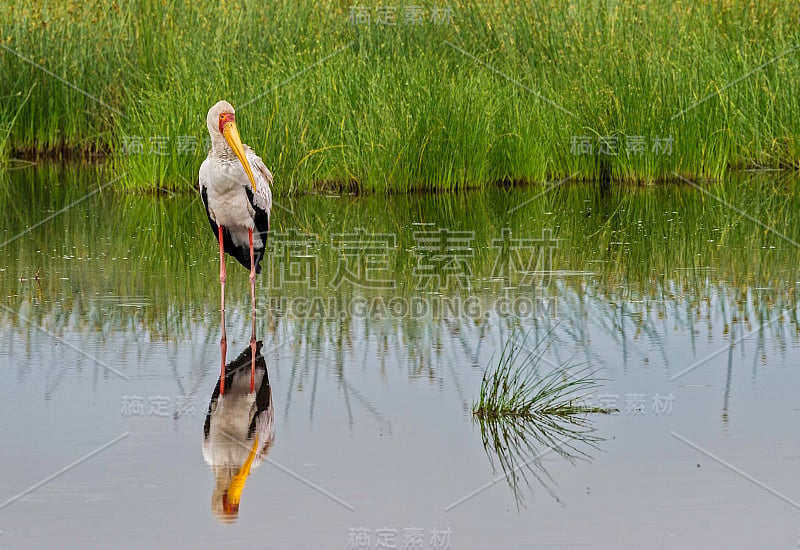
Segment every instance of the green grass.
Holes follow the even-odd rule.
[[[414,2],[427,10],[450,6],[452,24],[403,24],[403,5],[395,2],[401,21],[396,26],[349,24],[350,3],[246,0],[223,4],[210,0],[43,2],[10,1],[0,8],[0,42],[79,88],[79,92],[6,49],[0,50],[0,95],[5,101],[0,123],[11,130],[7,146],[12,155],[107,153],[128,190],[191,189],[202,159],[206,109],[222,96],[238,107],[241,134],[276,173],[275,190],[282,195],[330,187],[375,191],[443,190],[550,179],[607,177],[636,182],[673,179],[673,172],[692,177],[722,178],[728,171],[747,167],[798,168],[800,159],[800,61],[798,13],[792,2],[731,0],[700,3],[649,1]],[[149,150],[149,139],[163,137],[167,140],[166,155],[125,154],[122,147],[138,136]],[[599,155],[596,139],[605,135],[621,140],[619,155]],[[569,152],[575,135],[594,139],[593,154],[576,155]],[[626,139],[643,136],[647,148],[642,155],[625,153]],[[181,135],[198,142],[193,154],[179,154],[175,147]],[[651,151],[655,140],[673,137],[671,155]]]
[[[598,380],[584,371],[571,374],[567,368],[557,368],[543,374],[540,364],[545,351],[544,340],[538,342],[533,349],[527,349],[527,337],[513,334],[503,348],[497,366],[486,370],[481,382],[479,397],[473,406],[473,414],[477,417],[486,419],[513,418],[524,420],[544,416],[572,417],[590,413],[606,413],[615,412],[609,409],[583,405],[586,396],[598,387]]]
[[[10,98],[0,98],[1,103],[0,106],[0,170],[4,169],[8,164],[11,145],[11,135],[18,116],[20,112],[29,98],[31,92],[29,91],[20,101],[4,101]],[[23,95],[19,92],[14,99],[18,99]]]
[[[559,497],[548,482],[549,477],[541,462],[535,459],[550,451],[572,462],[578,458],[588,459],[601,439],[592,433],[594,429],[588,415],[596,413],[607,414],[617,410],[585,405],[585,398],[598,388],[599,380],[585,369],[570,373],[567,368],[554,368],[545,373],[541,366],[550,332],[532,347],[528,347],[528,335],[515,330],[506,342],[496,366],[485,371],[481,382],[479,395],[473,406],[473,415],[480,428],[483,445],[492,465],[499,464],[516,498],[518,506],[524,502],[524,493],[520,490],[523,483],[530,488],[532,476],[560,503]]]

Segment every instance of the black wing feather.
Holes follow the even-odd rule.
[[[254,251],[255,269],[256,273],[261,273],[260,261],[264,257],[267,236],[269,229],[269,215],[265,212],[253,204],[253,194],[250,189],[246,189],[248,199],[255,211],[255,229],[261,237],[261,241],[265,245],[261,247],[254,247]],[[226,253],[234,258],[247,269],[250,270],[250,262],[249,247],[238,246],[233,243],[229,230],[223,226],[223,244]],[[208,207],[208,201],[207,192],[204,187],[201,191],[201,197],[203,201],[209,222],[214,234],[215,238],[218,239],[218,226],[211,216]]]

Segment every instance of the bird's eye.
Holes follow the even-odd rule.
[[[225,114],[224,116],[224,114],[220,114],[219,117],[220,120],[224,119]]]

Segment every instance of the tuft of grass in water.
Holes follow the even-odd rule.
[[[524,420],[536,416],[553,415],[567,417],[590,413],[611,413],[612,409],[587,406],[581,403],[584,397],[597,386],[598,380],[584,370],[572,375],[565,369],[556,369],[542,375],[539,365],[544,351],[541,340],[532,351],[526,349],[527,336],[521,339],[516,335],[507,341],[503,349],[497,366],[493,369],[487,369],[482,378],[479,397],[473,408],[473,413],[476,417],[485,419],[504,418],[514,418]]]
[[[539,367],[545,348],[543,338],[531,349],[527,349],[527,335],[521,338],[516,331],[505,344],[496,367],[485,372],[481,384],[480,394],[473,408],[473,415],[480,427],[483,446],[493,468],[499,464],[514,495],[518,506],[524,502],[523,484],[531,489],[531,478],[535,479],[558,503],[562,501],[553,487],[555,482],[539,459],[546,453],[553,452],[569,461],[591,458],[589,453],[602,439],[594,434],[587,415],[594,413],[610,413],[617,410],[583,405],[583,398],[600,382],[586,369],[573,374],[564,369],[555,369],[543,375]]]

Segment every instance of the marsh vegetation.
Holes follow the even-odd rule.
[[[277,176],[274,187],[280,195],[333,187],[368,191],[449,190],[500,183],[610,177],[631,182],[649,182],[681,176],[719,179],[734,169],[799,167],[800,96],[797,9],[791,2],[730,0],[711,2],[563,2],[544,0],[517,2],[416,2],[422,18],[408,20],[406,3],[394,3],[394,25],[379,17],[383,4],[363,4],[366,14],[359,20],[354,5],[338,2],[246,1],[221,4],[212,0],[161,2],[22,2],[14,0],[0,6],[0,148],[7,157],[101,155],[111,161],[121,188],[143,190],[193,190],[205,140],[204,116],[211,103],[224,96],[237,107],[243,139],[260,152]]]

